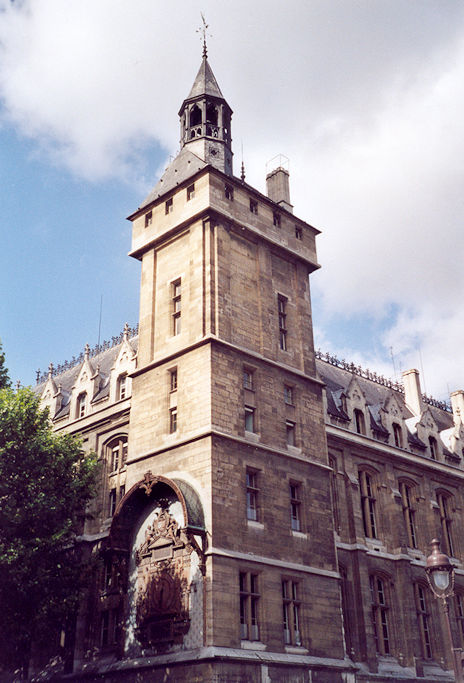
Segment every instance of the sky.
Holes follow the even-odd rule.
[[[0,0],[0,334],[12,380],[34,385],[37,370],[72,359],[85,347],[119,334],[126,321],[132,326],[138,321],[140,263],[128,257],[132,227],[125,218],[139,206],[179,148],[178,111],[191,86],[201,62],[201,11],[208,22],[208,59],[224,95],[233,110],[232,131],[236,176],[243,156],[247,182],[265,193],[266,163],[280,153],[289,158],[291,198],[295,214],[321,230],[317,247],[321,269],[311,276],[315,346],[395,379],[407,368],[420,369],[423,392],[441,399],[464,386],[464,365],[458,354],[464,334],[464,125],[464,4],[459,0],[233,0],[170,0]]]

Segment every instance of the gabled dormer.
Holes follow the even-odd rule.
[[[132,371],[136,369],[136,354],[129,341],[128,334],[129,328],[126,322],[124,329],[123,340],[111,371],[110,380],[110,401],[114,402],[126,399],[131,395],[131,380],[129,376]]]
[[[402,409],[398,401],[391,392],[385,401],[384,405],[380,412],[382,424],[390,433],[389,442],[394,446],[401,448],[407,448],[408,442],[408,431],[404,422]]]
[[[48,407],[49,409],[50,418],[54,419],[53,418],[57,411],[57,399],[58,393],[57,386],[54,380],[53,376],[53,372],[54,368],[52,363],[50,363],[49,368],[48,375],[41,397],[41,404],[43,408]]]
[[[345,393],[346,397],[347,412],[351,419],[351,429],[359,434],[370,435],[370,419],[366,399],[364,393],[356,376],[353,376]]]
[[[84,359],[80,368],[72,389],[70,408],[70,420],[80,419],[90,412],[91,404],[92,399],[99,390],[100,376],[95,370],[90,360],[90,349],[88,343],[85,348]]]

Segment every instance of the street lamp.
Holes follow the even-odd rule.
[[[444,614],[445,614],[450,647],[452,655],[456,683],[464,683],[461,654],[461,648],[454,648],[449,617],[449,603],[448,598],[454,596],[454,569],[447,555],[440,551],[440,542],[436,539],[431,540],[432,552],[426,560],[426,573],[428,584],[434,595],[442,600]]]

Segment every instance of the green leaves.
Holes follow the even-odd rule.
[[[75,536],[82,530],[86,506],[94,494],[96,458],[83,452],[80,440],[68,434],[53,432],[47,411],[40,408],[38,397],[28,388],[15,392],[8,388],[0,389],[0,603],[3,607],[0,611],[0,661],[7,665],[23,665],[28,658],[32,641],[51,639],[59,628],[66,622],[75,606],[84,575],[81,558],[75,548]]]

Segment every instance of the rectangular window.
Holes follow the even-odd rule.
[[[112,449],[112,460],[111,471],[114,472],[118,470],[119,466],[119,460],[120,446],[119,441]]]
[[[286,421],[286,442],[288,446],[295,446],[296,444],[295,432],[296,432],[295,424],[293,421],[287,420]]]
[[[374,495],[372,479],[368,472],[364,471],[360,471],[359,474],[361,505],[363,521],[365,536],[369,538],[377,538],[375,506],[376,502]]]
[[[173,211],[173,198],[169,198],[171,199],[166,200],[165,205],[165,214],[167,215]]]
[[[279,329],[279,341],[280,349],[287,351],[287,311],[286,313],[287,305],[287,298],[279,294],[278,297],[278,307]]]
[[[461,648],[464,644],[464,599],[462,594],[456,592],[455,599],[456,613],[456,617],[458,625],[460,641]]]
[[[255,407],[245,405],[245,431],[255,433]]]
[[[232,186],[226,184],[224,190],[225,198],[231,201],[233,201],[234,197],[234,190]]]
[[[122,442],[122,450],[121,467],[122,467],[126,464],[128,451],[128,445],[127,438],[126,440]]]
[[[174,336],[180,334],[181,328],[181,278],[172,283],[172,330]]]
[[[177,430],[177,407],[175,407],[170,409],[169,413],[170,421],[170,425],[169,429],[171,434],[176,432]]]
[[[255,200],[251,198],[250,198],[249,202],[250,212],[251,212],[256,215],[257,213],[258,215],[258,202]]]
[[[429,616],[427,606],[426,596],[424,587],[419,584],[415,584],[414,586],[417,617],[422,650],[422,654],[425,659],[432,659],[432,653],[429,623]]]
[[[450,556],[454,556],[453,544],[451,530],[452,520],[449,511],[449,497],[442,494],[437,494],[437,501],[439,509],[441,532],[441,541],[444,552]]]
[[[178,384],[177,368],[170,370],[170,391],[172,392],[177,390]]]
[[[86,411],[86,393],[83,393],[78,396],[77,403],[77,417],[80,418],[84,416]]]
[[[415,512],[411,503],[411,487],[400,481],[400,491],[402,502],[403,514],[406,530],[408,545],[411,548],[417,548],[415,525]]]
[[[297,226],[295,226],[295,235],[296,239],[301,240],[302,240],[303,236],[303,231],[301,227]]]
[[[379,576],[370,576],[370,584],[372,604],[372,615],[374,630],[376,649],[379,654],[386,655],[390,654],[389,634],[388,613],[389,608],[387,602],[384,582]]]
[[[285,404],[289,405],[293,405],[294,401],[293,400],[293,387],[286,385],[284,385],[284,398]]]
[[[301,485],[297,483],[290,483],[290,501],[291,523],[291,529],[294,531],[301,531]]]
[[[240,634],[242,640],[250,640],[255,641],[259,640],[259,601],[260,597],[258,587],[258,575],[247,572],[239,572],[239,578],[240,600]]]
[[[259,508],[258,504],[259,500],[258,477],[258,472],[247,468],[246,473],[246,487],[247,509],[247,519],[253,521],[258,521],[259,517]]]
[[[119,499],[121,500],[125,495],[125,485],[121,485],[119,491]]]
[[[252,390],[254,389],[253,375],[253,371],[246,368],[244,368],[243,373],[243,385],[245,389]]]
[[[400,425],[396,423],[392,423],[394,442],[395,446],[401,448],[403,447],[403,443],[402,432]]]
[[[187,201],[189,201],[195,197],[195,186],[196,185],[192,184],[191,185],[187,187]]]
[[[282,587],[283,613],[283,623],[284,641],[286,645],[292,645],[301,646],[302,643],[301,638],[300,624],[301,618],[301,603],[299,599],[299,587],[297,582],[289,580],[282,580]]]
[[[145,215],[145,228],[150,226],[152,223],[152,211],[150,211],[146,214]]]
[[[109,610],[106,610],[101,613],[101,643],[102,647],[107,646],[109,642]]]
[[[273,212],[273,225],[280,228],[281,224],[281,217],[280,213],[277,212]]]
[[[124,374],[119,377],[118,386],[119,401],[120,400],[122,400],[126,398],[127,383],[127,375]]]
[[[117,499],[117,495],[116,488],[114,488],[110,490],[109,495],[109,515],[111,518],[114,514],[116,509]]]

